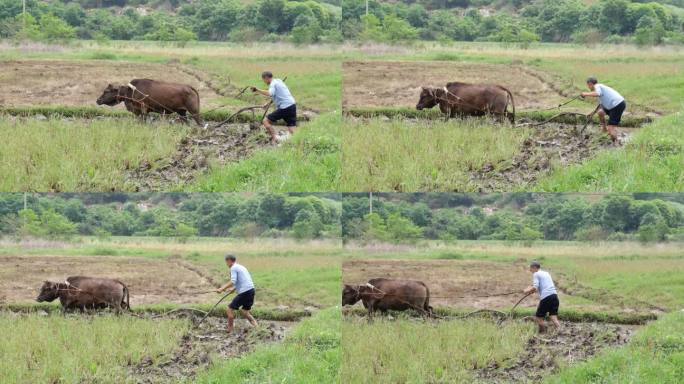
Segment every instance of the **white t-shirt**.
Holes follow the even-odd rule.
[[[277,109],[284,109],[289,107],[295,104],[295,100],[291,94],[288,88],[282,80],[278,79],[273,79],[269,86],[269,92],[275,104]]]
[[[598,94],[600,101],[601,105],[607,110],[613,109],[619,104],[624,101],[624,97],[617,92],[613,89],[605,85],[601,84],[596,84],[594,87],[594,91]]]
[[[539,270],[533,274],[533,279],[532,284],[537,290],[541,300],[549,296],[557,293],[555,286],[550,274],[547,271]]]
[[[237,263],[236,263],[230,268],[231,280],[236,290],[237,295],[255,288],[250,274],[247,269],[243,266]]]

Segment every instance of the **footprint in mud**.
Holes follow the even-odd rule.
[[[138,364],[129,368],[129,377],[132,382],[142,384],[173,383],[181,381],[190,381],[200,371],[205,369],[214,362],[239,356],[250,351],[258,345],[277,342],[281,341],[294,322],[267,321],[261,320],[257,328],[251,328],[246,320],[236,319],[235,331],[231,334],[226,333],[226,320],[222,318],[209,317],[197,328],[191,328],[189,332],[183,336],[177,349],[173,352],[165,355],[155,357],[147,356]]]
[[[637,326],[620,325],[605,323],[564,323],[560,331],[555,331],[552,326],[547,333],[533,336],[528,341],[524,351],[518,358],[513,361],[504,362],[501,366],[494,361],[488,366],[476,372],[476,377],[487,383],[515,383],[542,382],[545,377],[555,372],[559,367],[579,362],[587,359],[605,348],[622,346],[628,342]]]

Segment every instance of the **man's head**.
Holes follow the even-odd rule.
[[[227,254],[224,259],[225,259],[226,264],[229,268],[233,266],[236,262],[236,256],[231,254]]]
[[[595,86],[598,82],[597,78],[592,76],[587,78],[586,83],[589,90],[594,91]]]
[[[268,85],[270,84],[273,79],[273,75],[272,72],[268,71],[264,71],[261,76],[263,81]]]
[[[539,262],[535,261],[532,261],[529,266],[529,271],[533,273],[534,273],[540,270],[541,266]]]

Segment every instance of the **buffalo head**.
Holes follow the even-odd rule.
[[[359,286],[353,286],[345,284],[342,293],[342,305],[353,305],[361,299],[360,295]]]
[[[111,85],[113,84],[109,84],[104,90],[101,96],[96,101],[98,105],[103,105],[113,106],[121,102],[120,95],[120,88],[122,87]]]
[[[420,97],[416,107],[417,110],[421,110],[427,108],[431,108],[438,104],[438,99],[435,92],[435,89],[433,88],[422,87]]]
[[[48,281],[45,281],[42,286],[39,294],[35,301],[42,302],[46,302],[44,301],[51,302],[55,300],[55,299],[59,297],[59,283],[52,282]]]

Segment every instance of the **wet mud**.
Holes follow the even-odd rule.
[[[618,325],[605,323],[563,323],[560,331],[555,331],[551,326],[546,333],[536,335],[528,340],[524,352],[516,359],[507,361],[500,365],[493,363],[486,367],[477,369],[476,376],[480,382],[491,383],[540,383],[546,377],[555,372],[560,368],[586,360],[606,348],[624,346],[631,338],[637,326]]]
[[[129,380],[133,383],[146,384],[192,382],[194,377],[201,371],[206,369],[213,363],[228,359],[235,358],[251,351],[258,345],[280,342],[285,336],[287,332],[295,323],[291,322],[265,321],[259,321],[259,326],[255,328],[251,327],[246,320],[237,319],[234,332],[230,335],[225,331],[226,323],[225,318],[211,317],[207,318],[199,327],[194,327],[200,319],[196,316],[190,316],[193,326],[187,334],[183,336],[178,347],[174,352],[160,356],[145,356],[140,363],[129,367]]]
[[[149,191],[166,189],[192,181],[211,166],[220,166],[232,162],[236,162],[248,157],[258,149],[270,146],[270,139],[258,124],[253,123],[231,124],[220,127],[209,127],[205,129],[195,129],[185,137],[179,141],[175,153],[168,157],[142,163],[139,167],[127,170],[127,182],[133,185],[134,189],[138,191]]]
[[[478,186],[481,192],[489,191],[508,190],[512,187],[528,185],[533,183],[540,177],[553,169],[583,162],[595,156],[597,152],[606,149],[613,149],[621,146],[631,137],[626,131],[620,131],[617,144],[613,144],[609,136],[601,131],[600,127],[592,124],[582,132],[582,125],[578,125],[558,123],[550,123],[536,127],[531,127],[531,135],[522,143],[516,156],[495,164],[489,163],[478,169],[471,170],[471,181]]]

